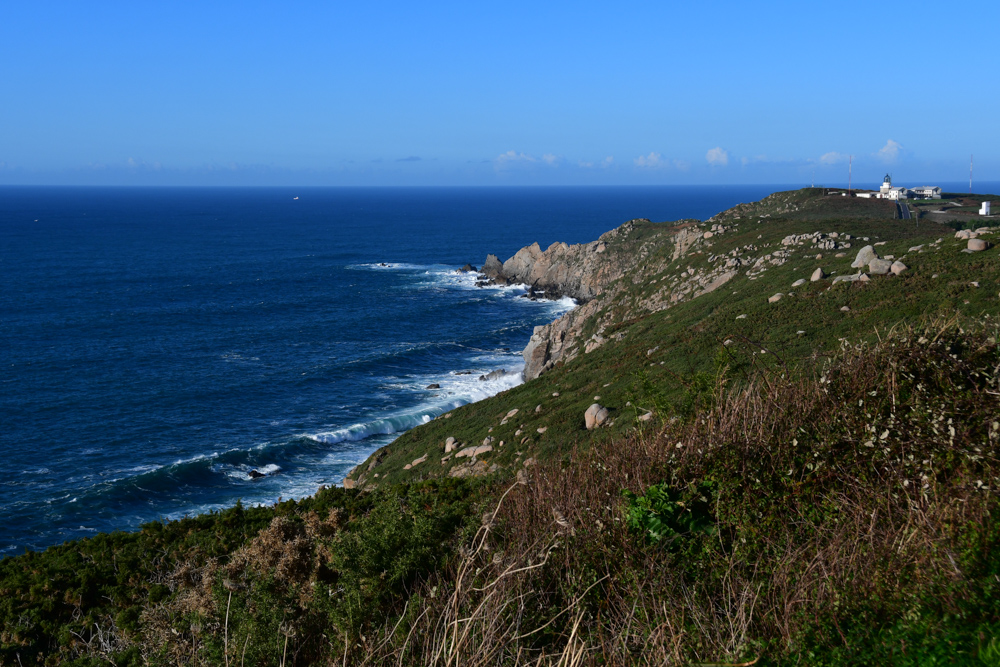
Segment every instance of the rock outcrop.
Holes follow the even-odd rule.
[[[598,302],[591,302],[565,314],[550,324],[536,327],[523,353],[525,364],[523,373],[525,380],[533,379],[550,368],[560,359],[571,358],[573,349],[578,340],[582,337],[583,329],[587,322],[598,310]]]
[[[634,229],[637,223],[649,223],[644,219],[636,219],[604,234],[595,242],[572,245],[556,242],[543,251],[537,242],[525,247],[501,264],[495,255],[488,255],[481,272],[488,280],[498,284],[523,284],[530,287],[534,295],[552,299],[568,296],[580,302],[586,302],[595,298],[608,283],[622,276],[635,264],[635,260],[627,257],[615,257],[616,240],[626,236]]]
[[[481,272],[482,284],[525,284],[528,288],[528,297],[554,299],[569,296],[581,305],[550,324],[536,328],[523,354],[525,361],[524,378],[529,381],[558,363],[592,351],[612,340],[620,340],[624,333],[608,334],[606,329],[628,316],[612,310],[622,305],[635,315],[663,310],[677,303],[707,294],[719,288],[738,274],[739,265],[722,255],[711,255],[712,265],[707,268],[684,270],[676,280],[657,282],[656,276],[691,253],[701,253],[730,228],[713,224],[706,237],[705,223],[684,221],[670,225],[654,225],[645,219],[634,219],[604,234],[594,242],[574,245],[554,243],[543,251],[537,243],[524,247],[503,263],[494,255],[488,256]],[[623,304],[630,286],[647,284],[656,284],[638,303]]]

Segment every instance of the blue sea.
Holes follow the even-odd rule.
[[[404,431],[461,405],[519,384],[520,354],[534,326],[550,321],[573,306],[572,301],[538,302],[522,298],[523,288],[476,288],[473,276],[455,271],[468,262],[480,267],[488,252],[506,258],[529,243],[586,242],[631,218],[647,217],[657,221],[709,217],[738,203],[756,200],[779,188],[775,186],[730,187],[552,188],[0,188],[0,557],[110,530],[131,530],[150,520],[175,518],[244,503],[256,504],[311,495],[321,485],[339,484],[349,469]],[[514,373],[486,383],[478,376],[501,367]]]

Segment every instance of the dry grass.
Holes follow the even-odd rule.
[[[998,424],[1000,409],[995,338],[944,327],[934,332],[895,333],[875,348],[847,349],[835,365],[800,381],[765,375],[739,390],[718,386],[714,407],[689,423],[669,425],[573,457],[571,463],[534,467],[528,484],[509,487],[453,568],[428,582],[412,600],[406,632],[384,628],[382,642],[356,662],[371,664],[484,665],[615,665],[748,664],[767,651],[772,657],[792,654],[808,641],[851,648],[867,633],[915,614],[932,594],[943,610],[957,613],[975,585],[975,572],[964,572],[992,545],[974,527],[989,525],[996,503]],[[716,484],[715,508],[719,531],[673,551],[648,545],[625,525],[622,488],[638,493],[665,480],[680,490],[709,478]]]

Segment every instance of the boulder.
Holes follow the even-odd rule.
[[[519,409],[515,408],[511,410],[506,414],[505,419],[509,419],[514,416],[519,412]]]
[[[854,282],[860,280],[863,274],[859,273],[857,274],[853,274],[843,275],[837,276],[833,278],[833,284],[836,284],[840,282]]]
[[[770,303],[774,303],[780,300],[784,295],[782,293],[778,293],[768,298],[768,302]]]
[[[968,241],[967,249],[970,251],[975,252],[986,250],[987,244],[985,240],[976,238],[973,238]]]
[[[799,279],[792,283],[792,287],[798,287],[805,284],[807,280],[803,279]]]
[[[970,230],[959,230],[955,235],[956,239],[966,240],[970,239],[975,238],[976,234]]]
[[[651,420],[653,416],[653,412],[646,412],[645,414],[638,416],[638,420],[645,422],[647,422]]]
[[[537,405],[535,409],[535,413],[539,413],[542,412],[542,405],[540,404],[538,405]]]
[[[896,260],[891,264],[890,270],[893,275],[899,275],[909,269],[902,261]]]
[[[356,481],[348,478],[345,478],[343,482],[343,487],[346,489],[354,489],[356,486]]]
[[[609,413],[608,409],[595,402],[585,411],[585,424],[587,430],[592,430],[599,427],[607,420]]]
[[[461,267],[458,271],[462,273],[477,272],[478,270],[476,267],[468,263]]]
[[[504,369],[498,369],[479,377],[479,381],[488,381],[498,379],[508,375],[508,371]]]
[[[473,446],[467,447],[455,453],[455,458],[475,457],[493,450],[492,446],[488,445],[483,445],[479,446]]]
[[[826,275],[822,268],[818,267],[812,274],[810,278],[811,281],[814,282],[824,279]]]
[[[546,432],[548,428],[549,427],[540,427],[537,429],[537,433],[542,434]]]
[[[441,388],[440,384],[436,383],[433,383],[426,386],[427,391],[428,390],[434,390],[439,389]]]
[[[884,259],[872,259],[868,265],[869,273],[873,275],[885,275],[889,273],[891,269],[892,263],[891,261]]]
[[[867,245],[858,252],[855,260],[851,265],[852,268],[860,269],[868,266],[871,261],[879,257],[872,245]]]
[[[450,453],[456,449],[457,449],[458,443],[454,437],[448,437],[445,442],[444,449],[445,454]]]
[[[267,476],[259,471],[255,469],[249,470],[248,477],[251,479],[259,479]]]

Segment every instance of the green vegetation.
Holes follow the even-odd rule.
[[[997,490],[1000,480],[1000,278],[995,249],[969,254],[950,228],[924,219],[903,222],[871,202],[806,191],[778,194],[687,227],[638,223],[632,233],[608,241],[608,258],[642,252],[642,266],[608,287],[580,336],[605,342],[523,385],[412,430],[372,458],[364,490],[327,489],[306,500],[231,510],[84,540],[0,561],[0,664],[211,664],[672,665],[753,663],[757,665],[1000,665],[1000,529]],[[910,267],[903,275],[842,284],[808,280],[815,267],[843,276],[860,247],[868,243]],[[449,477],[460,463],[442,451],[447,436],[472,445],[495,438],[477,476]],[[749,259],[729,281],[697,297],[684,289],[737,255]],[[850,250],[822,249],[791,237],[819,231],[852,236]],[[608,425],[588,432],[582,414],[595,400],[611,409]],[[673,239],[685,228],[699,241],[677,254]],[[684,295],[666,306],[658,300],[666,292]]]

